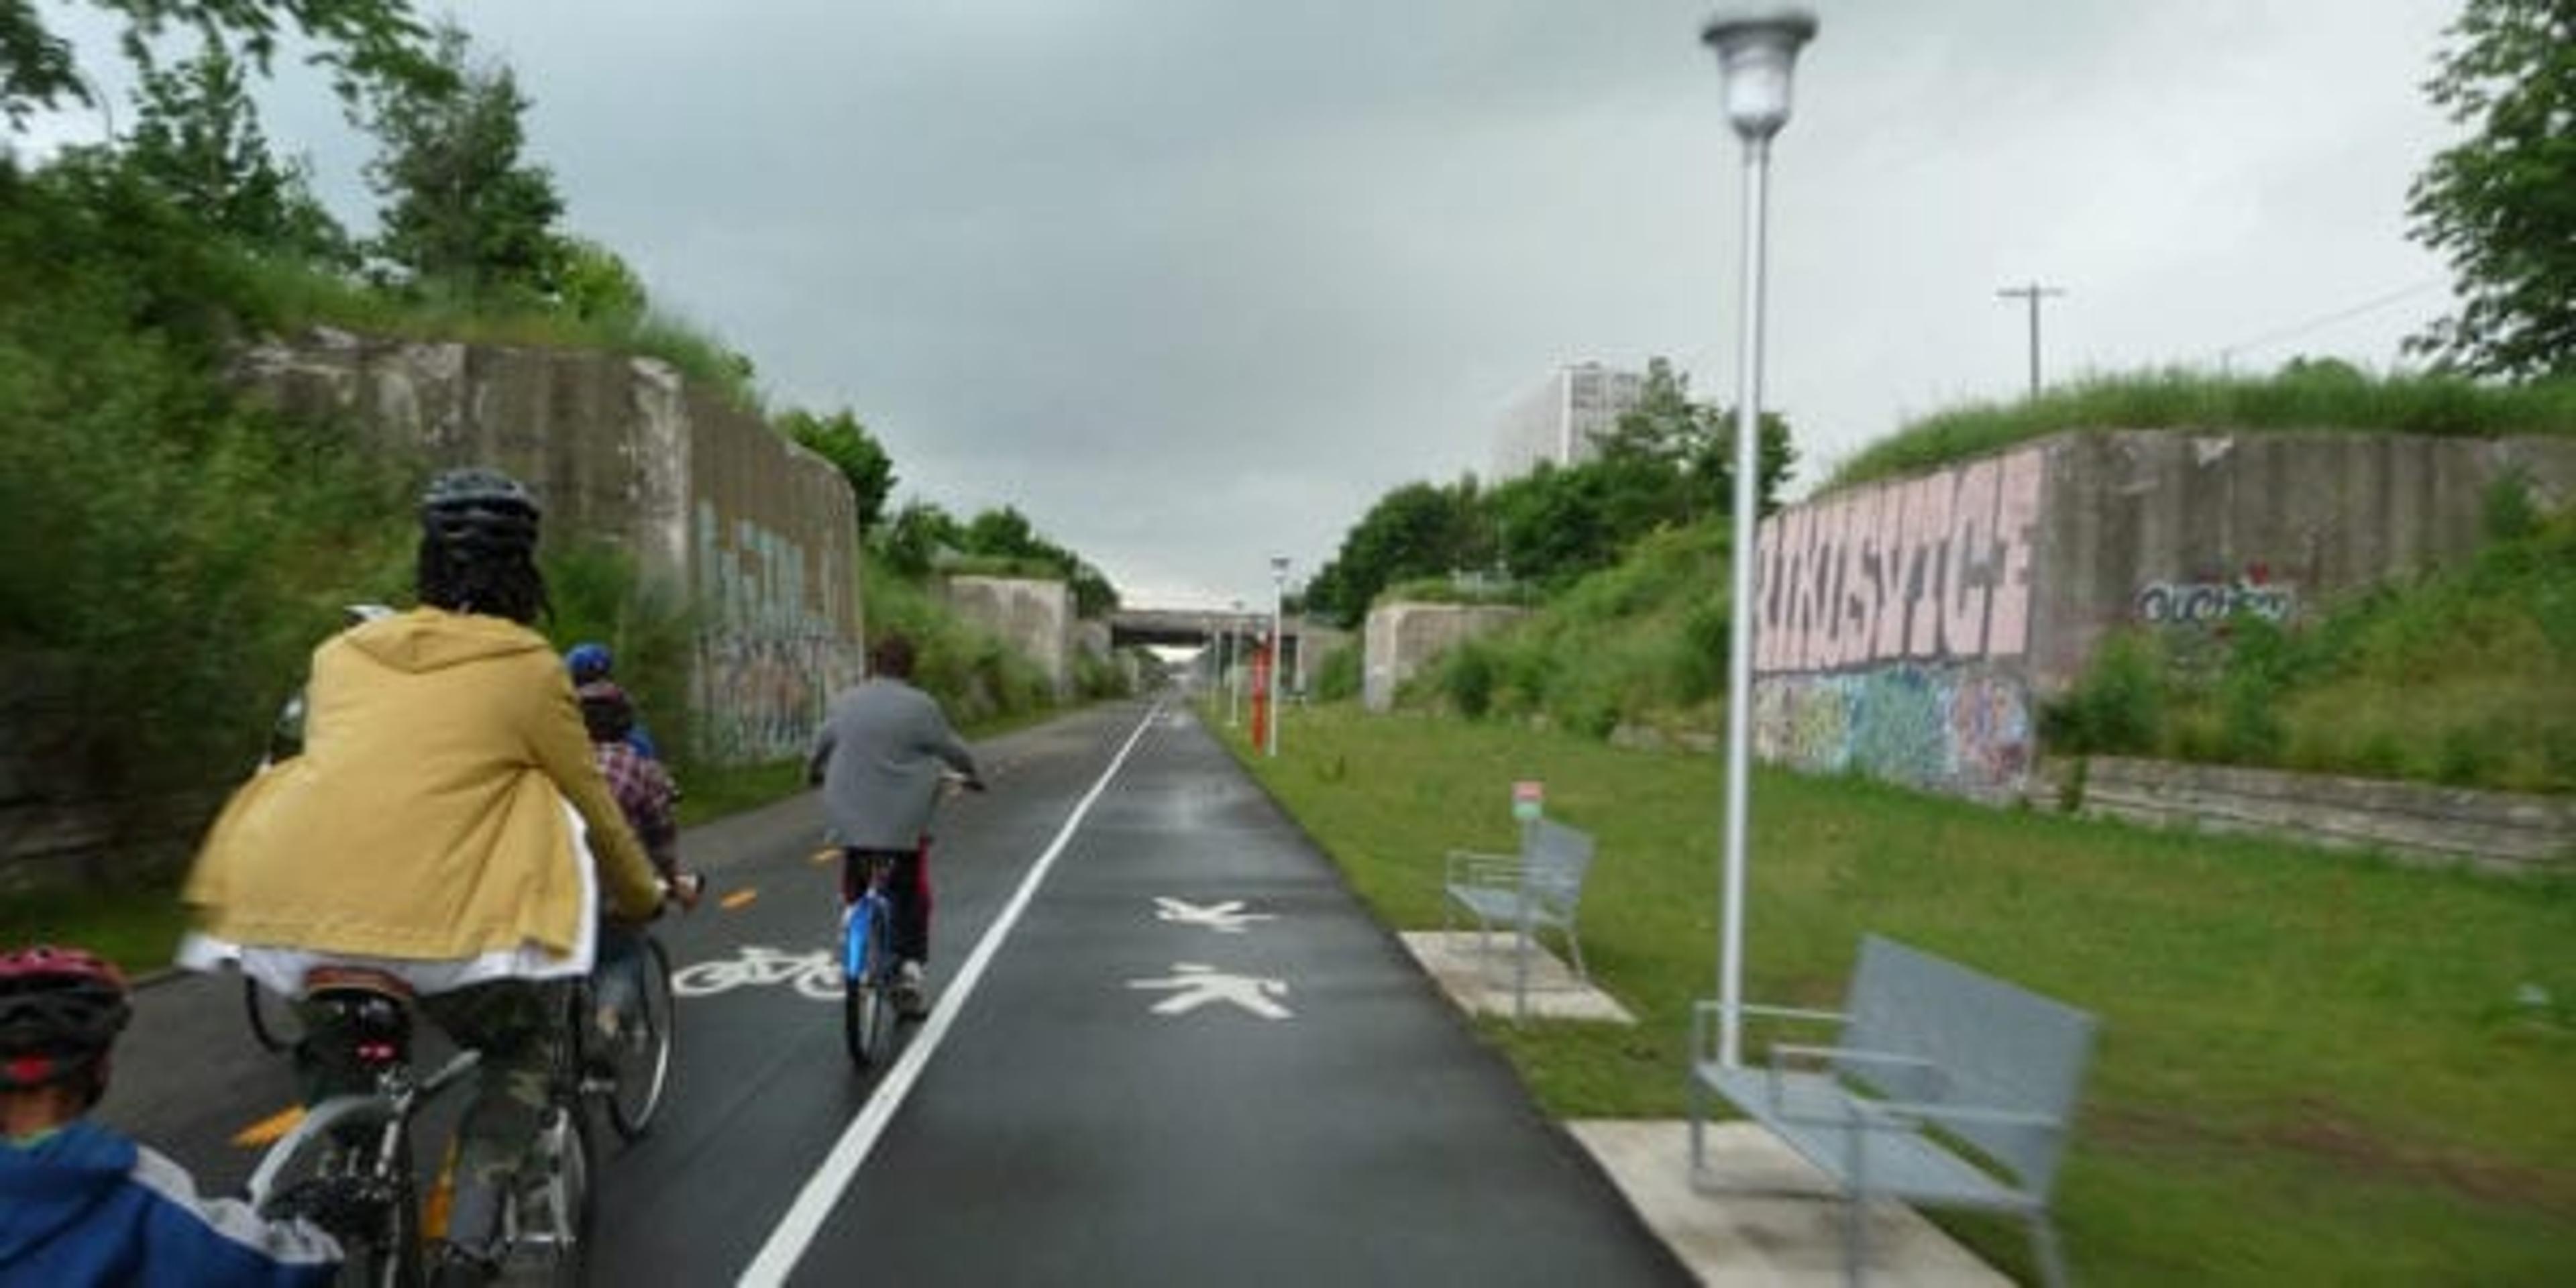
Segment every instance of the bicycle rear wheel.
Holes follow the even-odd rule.
[[[845,948],[843,1017],[846,1047],[855,1066],[866,1067],[883,1054],[892,1025],[894,1007],[887,988],[891,982],[890,919],[884,902],[872,898],[861,905],[862,915],[853,916],[849,933],[859,941]],[[846,964],[853,959],[860,963],[857,972],[850,972]]]
[[[676,1012],[668,952],[658,940],[646,935],[634,995],[621,1009],[615,1032],[605,1038],[611,1081],[607,1104],[611,1125],[624,1140],[634,1141],[648,1130],[664,1100],[674,1048]]]

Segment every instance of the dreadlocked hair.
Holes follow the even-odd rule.
[[[416,592],[421,603],[447,611],[498,616],[529,626],[552,613],[543,575],[528,555],[515,553],[503,555],[463,551],[437,539],[423,539],[418,550]]]

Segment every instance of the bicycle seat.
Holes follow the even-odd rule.
[[[412,1028],[413,988],[397,976],[373,968],[341,966],[316,966],[307,971],[304,981],[305,999],[330,1008],[340,1016],[339,1027],[362,1062],[376,1064],[399,1061],[406,1055]]]

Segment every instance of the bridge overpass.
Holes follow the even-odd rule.
[[[1198,664],[1213,671],[1230,656],[1229,648],[1239,648],[1247,658],[1256,641],[1266,636],[1271,624],[1268,612],[1225,609],[1122,607],[1109,616],[1112,647],[1143,646],[1195,649],[1213,647]],[[1303,688],[1309,640],[1317,656],[1343,633],[1289,613],[1282,623],[1284,670],[1281,678],[1290,688]]]

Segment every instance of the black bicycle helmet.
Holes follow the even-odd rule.
[[[421,499],[420,512],[425,537],[440,544],[451,557],[463,563],[485,558],[531,555],[537,543],[542,510],[532,494],[514,478],[483,466],[447,470],[432,478]]]
[[[15,1090],[49,1085],[87,1069],[103,1058],[131,1015],[127,986],[117,967],[84,950],[43,945],[0,952],[0,1088]]]

